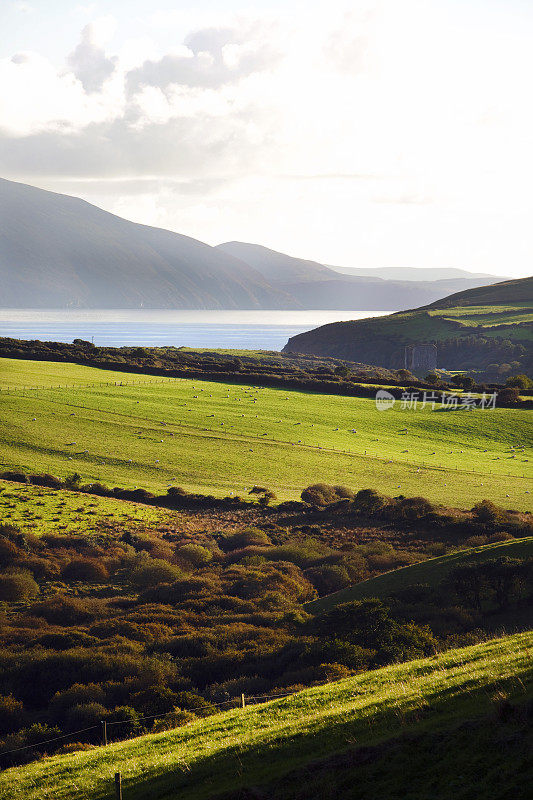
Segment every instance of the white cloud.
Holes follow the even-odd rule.
[[[0,62],[0,170],[8,176],[57,186],[76,185],[82,194],[128,216],[172,227],[210,241],[233,238],[253,239],[311,257],[357,265],[394,263],[472,266],[497,271],[494,262],[528,269],[533,253],[532,235],[525,223],[531,204],[533,112],[527,100],[533,61],[528,35],[533,32],[533,15],[514,20],[502,3],[496,16],[453,8],[443,0],[356,0],[349,7],[334,1],[297,7],[290,2],[282,15],[240,16],[196,10],[154,10],[145,19],[127,20],[128,36],[119,37],[127,22],[119,18],[115,36],[112,17],[91,19],[64,65],[55,65],[37,53],[24,51]]]

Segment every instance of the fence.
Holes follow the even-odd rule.
[[[163,720],[176,714],[176,710],[164,713],[137,717],[133,720],[128,719],[122,720],[101,720],[100,724],[94,725],[21,747],[6,751],[0,751],[0,758],[29,750],[42,748],[47,745],[68,739],[77,742],[76,737],[82,734],[86,734],[92,731],[100,731],[101,742],[99,746],[106,747],[110,742],[110,733],[114,726],[127,725],[133,725],[137,728],[131,735],[112,739],[115,741],[125,741],[136,738],[146,732],[140,733],[139,728],[144,722],[156,720]],[[211,703],[191,709],[194,713],[202,711],[208,711],[214,708],[231,710],[231,707],[238,709],[244,709],[248,706],[261,704],[291,696],[296,692],[284,692],[286,693],[269,694],[254,696],[246,696],[243,692],[239,698],[234,698],[218,703]],[[175,728],[181,727],[178,723]]]

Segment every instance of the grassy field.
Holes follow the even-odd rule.
[[[112,530],[118,525],[121,533],[127,530],[133,532],[137,529],[143,531],[167,525],[172,522],[177,515],[159,508],[147,506],[142,504],[111,499],[64,490],[59,491],[31,485],[24,485],[0,480],[0,518],[2,523],[14,525],[36,535],[62,532],[87,534],[92,531],[100,533]]]
[[[521,539],[485,545],[426,560],[422,562],[387,572],[308,603],[305,606],[306,611],[314,614],[326,611],[338,604],[370,597],[387,598],[393,593],[416,584],[427,584],[435,588],[454,568],[476,563],[481,563],[490,559],[502,557],[517,558],[533,557],[533,536]]]
[[[303,691],[288,698],[216,715],[170,732],[146,736],[91,751],[57,756],[5,771],[0,776],[0,799],[21,798],[28,800],[99,800],[113,797],[113,774],[119,770],[123,775],[124,797],[128,800],[163,800],[199,800],[233,792],[244,786],[260,786],[277,779],[276,799],[299,795],[293,781],[283,783],[283,775],[311,763],[351,749],[408,741],[406,735],[434,736],[454,725],[474,724],[488,714],[495,715],[499,699],[522,700],[532,697],[533,675],[531,656],[533,633],[525,633],[370,672]],[[513,767],[516,781],[524,781],[520,759],[512,760],[520,745],[514,741],[512,751],[507,754],[508,767]],[[342,772],[329,769],[330,791],[342,777]],[[429,790],[435,775],[426,778],[426,796],[438,796]],[[475,739],[471,744],[473,757],[479,745]],[[463,798],[476,796],[472,793],[455,795]],[[386,779],[394,781],[394,774],[389,770]],[[505,796],[527,796],[519,791]],[[492,764],[486,764],[484,770],[490,771]],[[504,797],[489,792],[488,797]],[[342,797],[354,797],[353,791]]]
[[[182,485],[185,489],[220,494],[243,494],[255,483],[273,488],[280,498],[296,497],[307,484],[319,481],[344,484],[353,488],[372,487],[389,494],[424,495],[435,501],[466,507],[487,496],[507,508],[526,509],[530,506],[533,449],[529,412],[506,409],[488,411],[439,413],[437,409],[402,410],[399,403],[390,411],[378,413],[372,400],[181,379],[167,380],[109,372],[76,365],[1,359],[2,385],[12,387],[0,394],[0,459],[4,468],[51,472],[62,477],[77,470],[84,481],[99,480],[115,485],[161,490],[168,485]],[[55,388],[29,389],[36,385]]]

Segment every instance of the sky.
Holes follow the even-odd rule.
[[[254,242],[294,255],[345,267],[454,267],[520,278],[533,273],[533,105],[530,97],[533,72],[533,3],[529,0],[288,0],[256,0],[253,4],[230,0],[115,0],[77,4],[71,0],[2,0],[0,11],[0,176],[77,196],[131,220],[168,228],[212,244],[233,240]]]

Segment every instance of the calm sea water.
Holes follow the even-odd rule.
[[[91,340],[98,346],[121,346],[132,345],[161,346],[168,345],[213,348],[281,350],[291,336],[330,322],[380,316],[391,312],[350,310],[344,311],[238,311],[126,310],[58,310],[0,309],[0,335],[14,338],[69,342],[76,338]]]

